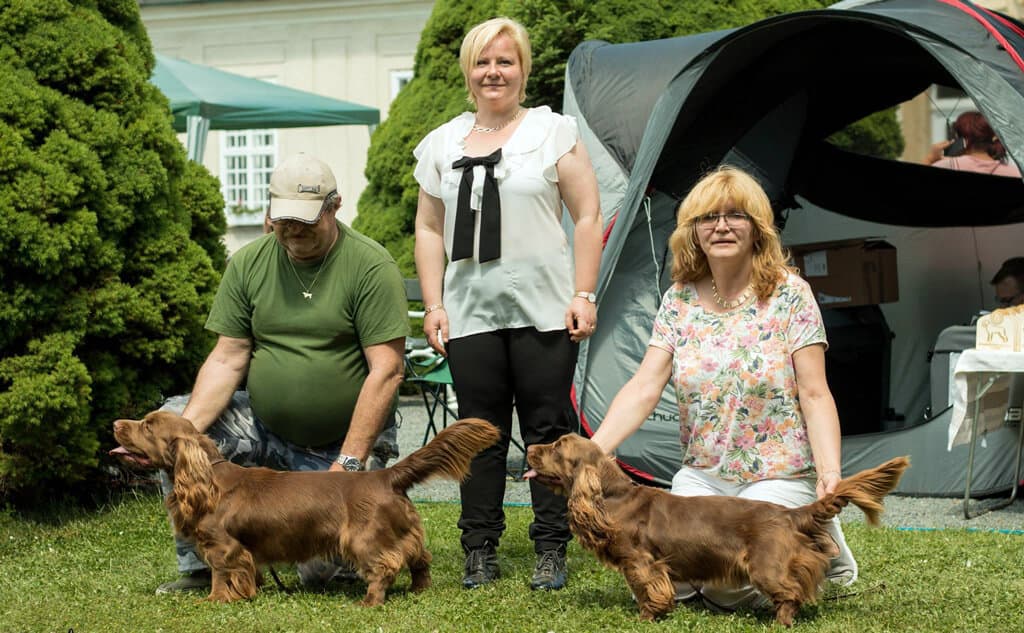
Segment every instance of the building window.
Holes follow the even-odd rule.
[[[978,110],[973,100],[959,88],[933,85],[931,94],[932,108],[931,128],[932,144],[949,138],[948,126],[952,125],[960,114],[966,111]]]
[[[409,83],[413,77],[413,70],[395,70],[390,72],[390,99],[392,100],[397,96],[401,89],[405,87]]]
[[[269,203],[269,183],[277,158],[277,130],[246,130],[242,131],[226,131],[221,134],[221,170],[222,194],[225,200],[225,211],[228,226],[261,225]]]

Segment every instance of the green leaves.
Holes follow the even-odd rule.
[[[844,129],[832,135],[828,140],[835,145],[856,153],[892,159],[896,159],[902,154],[904,147],[904,140],[896,116],[896,108],[890,108],[872,114],[856,122]]]
[[[466,31],[474,25],[501,13],[497,1],[442,0],[438,2],[422,33],[415,63],[415,76],[390,105],[388,117],[374,133],[368,156],[366,175],[369,182],[358,203],[359,213],[352,226],[384,245],[392,253],[405,276],[416,276],[412,254],[415,211],[419,188],[412,174],[414,164],[413,149],[431,130],[469,107],[458,59],[459,48]]]
[[[0,492],[16,499],[89,478],[100,464],[112,417],[145,413],[165,393],[185,391],[212,338],[202,328],[226,258],[221,239],[225,226],[218,184],[203,167],[185,161],[184,150],[172,130],[166,98],[147,82],[154,59],[134,1],[71,2],[59,0],[17,0],[0,4],[0,139]]]
[[[74,353],[81,333],[63,332],[30,341],[25,354],[0,358],[0,432],[3,442],[0,452],[0,493],[6,494],[23,482],[72,481],[82,478],[85,468],[96,465],[97,438],[89,427],[89,411],[90,379],[87,369]]]

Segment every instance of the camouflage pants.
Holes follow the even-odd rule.
[[[213,440],[225,459],[242,466],[263,466],[278,470],[297,471],[312,471],[327,470],[340,452],[341,442],[314,448],[298,446],[281,438],[267,430],[253,414],[247,391],[234,392],[231,402],[207,431],[207,435]],[[384,468],[390,458],[398,456],[397,427],[393,414],[385,429],[377,439],[367,466],[372,470]],[[175,541],[178,569],[182,574],[207,568],[192,544],[175,535]],[[338,566],[319,561],[311,561],[299,566],[299,574],[303,584],[322,583],[333,575]],[[160,409],[181,414],[191,396],[187,394],[169,398]],[[167,472],[159,471],[161,490],[165,496],[173,490],[173,483]]]

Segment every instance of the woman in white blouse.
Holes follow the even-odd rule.
[[[462,512],[459,522],[466,559],[464,586],[470,589],[494,581],[500,574],[495,550],[506,525],[502,508],[513,405],[525,445],[549,442],[578,428],[570,393],[579,342],[592,334],[597,326],[595,295],[603,230],[596,179],[573,118],[553,113],[548,107],[522,108],[531,64],[530,42],[523,26],[506,18],[495,18],[470,29],[461,46],[460,63],[474,112],[465,112],[432,131],[417,147],[415,176],[420,186],[415,235],[415,259],[425,303],[424,332],[433,349],[448,356],[461,416],[488,419],[502,431],[500,443],[478,455],[461,490]],[[529,530],[539,559],[530,584],[533,589],[560,589],[566,584],[565,545],[570,537],[565,517],[565,499],[532,481],[531,492],[535,519]],[[563,202],[575,225],[572,248],[562,227]]]

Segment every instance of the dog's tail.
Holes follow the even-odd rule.
[[[471,461],[476,454],[498,441],[500,434],[496,426],[482,419],[468,418],[459,421],[441,431],[434,439],[388,469],[389,480],[393,488],[403,492],[413,485],[435,477],[442,477],[462,482],[468,474]]]
[[[896,487],[903,473],[910,465],[909,457],[903,456],[888,461],[875,468],[862,471],[840,481],[834,493],[826,496],[811,504],[802,507],[797,515],[798,530],[805,531],[813,525],[819,525],[837,515],[851,502],[863,511],[869,525],[878,525],[879,517],[883,510],[882,499]],[[807,521],[805,526],[800,520]]]

